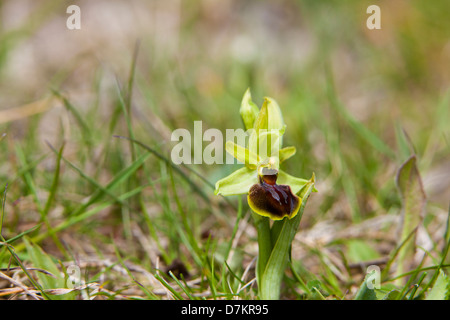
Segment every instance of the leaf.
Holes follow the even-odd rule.
[[[261,299],[262,283],[265,268],[270,257],[272,249],[271,236],[270,222],[269,218],[260,215],[256,213],[252,212],[253,217],[258,236],[258,256],[256,270],[255,269],[257,281],[259,288],[260,297]],[[282,223],[280,220],[275,222]]]
[[[398,254],[398,260],[397,275],[404,273],[412,261],[415,251],[415,241],[417,228],[422,222],[424,216],[426,201],[426,197],[419,172],[416,165],[416,156],[413,155],[402,165],[398,172],[396,180],[397,186],[401,195],[402,203],[401,230],[401,234],[399,239],[399,243],[406,241],[401,249]],[[410,239],[406,240],[412,232],[413,234]]]
[[[311,293],[309,300],[326,300],[323,295],[321,291],[322,287],[322,285],[320,281],[316,279],[308,281],[307,285],[308,289]]]
[[[58,268],[51,258],[37,245],[33,243],[26,237],[24,237],[25,244],[32,263],[34,268],[38,268],[46,270],[48,273],[37,273],[37,276],[41,285],[44,290],[51,289],[62,288],[66,287],[64,278],[62,276]],[[58,298],[63,299],[67,299],[71,296],[59,296]],[[52,276],[48,274],[49,272]]]
[[[264,273],[261,278],[260,298],[273,300],[274,299],[279,299],[281,283],[285,268],[288,260],[292,241],[298,229],[301,219],[304,210],[308,199],[314,188],[315,179],[314,174],[311,179],[300,191],[298,195],[301,200],[300,208],[297,215],[291,219],[283,219],[283,224],[264,270]]]
[[[377,251],[364,241],[362,240],[355,239],[347,241],[348,252],[347,250],[348,261],[356,263],[363,261],[367,261],[374,260],[380,257]]]
[[[371,274],[367,274],[356,295],[354,299],[357,300],[378,300],[376,295],[375,288],[374,288],[367,284],[370,283],[371,279]]]
[[[428,293],[425,299],[426,300],[445,300],[449,299],[450,291],[449,293],[450,285],[450,281],[447,275],[441,270],[439,270],[439,275],[436,280],[433,287]]]
[[[401,296],[401,292],[398,290],[395,289],[390,291],[380,300],[396,300],[400,299]]]

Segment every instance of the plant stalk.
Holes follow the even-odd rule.
[[[291,245],[299,226],[307,200],[314,189],[314,174],[312,178],[299,192],[298,195],[301,200],[299,211],[293,219],[285,218],[280,221],[275,221],[271,229],[269,219],[253,212],[253,215],[258,233],[258,244],[259,248],[256,274],[258,285],[259,298],[262,300],[278,300],[280,297],[281,287],[285,269],[290,258]]]

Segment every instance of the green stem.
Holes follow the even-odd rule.
[[[264,300],[279,300],[282,280],[287,263],[289,259],[289,253],[291,248],[291,244],[297,230],[300,220],[300,216],[297,216],[291,220],[287,218],[283,219],[283,224],[268,261],[265,267],[263,276],[261,280],[261,291],[260,298]]]
[[[259,292],[259,298],[265,300],[276,300],[280,298],[281,286],[284,272],[290,257],[291,245],[300,224],[301,219],[307,200],[314,189],[314,177],[300,190],[298,195],[301,200],[299,211],[295,217],[291,219],[285,218],[281,221],[275,221],[271,231],[269,222],[262,219],[264,217],[258,217],[254,214],[256,224],[258,232],[258,236],[259,252],[257,270],[257,277]]]
[[[262,278],[266,266],[272,251],[272,246],[270,234],[270,223],[269,218],[261,216],[253,212],[252,213],[255,222],[255,226],[257,230],[258,238],[258,257],[256,270],[256,274],[258,286],[259,293],[261,294],[261,288]]]

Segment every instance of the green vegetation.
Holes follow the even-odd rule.
[[[81,30],[66,29],[66,3],[44,0],[31,4],[17,0],[0,1],[0,184],[3,199],[0,214],[0,299],[259,299],[256,275],[259,237],[245,195],[225,197],[214,195],[214,183],[243,165],[175,165],[171,160],[171,131],[183,127],[192,132],[194,121],[202,121],[204,130],[214,127],[222,131],[244,126],[239,111],[243,94],[250,86],[255,104],[261,107],[264,95],[272,97],[279,103],[286,126],[283,145],[296,147],[296,153],[283,164],[283,170],[296,177],[310,177],[314,171],[317,193],[311,193],[297,230],[285,235],[293,238],[286,269],[282,275],[280,299],[449,299],[450,191],[450,25],[448,1],[380,1],[382,30],[366,29],[367,10],[372,1],[134,1],[81,1]],[[367,273],[369,265],[380,268],[379,288],[375,272]],[[284,220],[272,224],[271,232],[278,233]]]

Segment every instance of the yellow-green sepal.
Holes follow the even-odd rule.
[[[290,147],[286,147],[279,150],[279,162],[281,163],[285,161],[295,155],[296,151],[296,148],[292,146],[288,146]]]
[[[256,169],[258,164],[260,160],[259,156],[255,153],[248,149],[239,145],[238,145],[231,141],[227,141],[225,147],[226,151],[239,161],[245,164],[248,168],[252,169]]]
[[[259,113],[259,109],[256,104],[252,101],[250,90],[248,88],[244,94],[241,104],[240,110],[240,114],[245,126],[246,130],[253,129],[254,124],[256,119],[257,118]]]
[[[313,173],[313,177],[312,180],[310,180],[299,178],[292,176],[281,170],[279,170],[278,175],[277,183],[279,184],[288,185],[291,187],[293,193],[296,194],[308,183],[312,181],[313,183],[315,178]],[[317,190],[314,186],[313,191],[313,192],[317,192]]]
[[[226,177],[216,182],[215,187],[215,195],[221,195],[226,196],[233,195],[246,194],[252,186],[258,182],[258,178],[256,170],[253,170],[247,167],[244,167],[235,171]]]
[[[284,123],[280,108],[276,101],[269,97],[265,97],[264,101],[254,125],[254,129],[257,131],[262,130],[280,130],[284,128]]]

